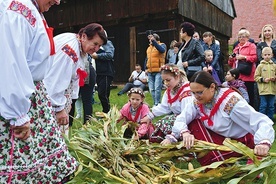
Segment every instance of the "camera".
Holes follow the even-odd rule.
[[[233,57],[236,57],[236,53],[232,53],[231,56],[231,57],[235,58]]]

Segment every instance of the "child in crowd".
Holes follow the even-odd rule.
[[[174,63],[175,62],[175,58],[174,53],[175,53],[174,48],[175,43],[177,43],[177,41],[176,40],[172,40],[170,44],[170,49],[167,51],[166,60],[167,63]]]
[[[225,77],[225,81],[226,80],[222,85],[225,87],[233,88],[242,95],[247,102],[249,102],[249,98],[248,94],[247,89],[243,81],[239,79],[240,73],[238,69],[230,69],[227,73]]]
[[[176,57],[179,50],[179,48],[181,44],[181,42],[176,42],[173,47],[173,53],[169,62],[169,64],[175,64],[176,60]]]
[[[261,60],[255,72],[254,78],[257,83],[260,99],[260,103],[259,112],[266,114],[269,118],[273,120],[274,109],[274,105],[276,90],[276,85],[275,81],[276,73],[276,65],[271,59],[273,56],[273,52],[271,48],[269,47],[264,47],[262,50],[262,56],[263,60]]]
[[[155,117],[166,115],[166,116],[156,122],[156,126],[155,130],[151,136],[150,139],[151,142],[161,142],[167,134],[171,134],[172,127],[176,118],[184,109],[185,105],[189,103],[193,103],[192,99],[192,95],[191,95],[189,82],[184,71],[180,70],[176,65],[171,64],[167,64],[161,67],[161,76],[167,89],[164,94],[162,98],[161,104],[156,105],[152,108],[152,112],[149,112],[148,115],[141,120],[143,122],[149,122]]]
[[[211,63],[212,65],[213,59],[213,51],[211,50],[205,50],[204,53],[205,57],[205,61],[201,64],[203,68],[203,71],[209,72],[213,77],[219,86],[220,84],[221,86],[221,82],[218,75],[216,71],[212,66]]]
[[[144,100],[145,96],[143,90],[140,88],[131,88],[128,92],[127,94],[129,98],[129,102],[123,106],[121,110],[120,109],[121,115],[121,116],[118,121],[118,122],[124,119],[124,121],[131,121],[137,123],[138,125],[136,130],[137,130],[139,138],[149,138],[149,137],[152,133],[154,131],[154,127],[152,123],[151,122],[147,123],[144,123],[144,122],[140,120],[147,115],[150,111],[148,105],[144,103]],[[130,137],[133,133],[131,129],[132,128],[128,128],[125,133],[125,137]]]

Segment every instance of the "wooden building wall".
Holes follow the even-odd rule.
[[[145,0],[61,0],[60,6],[53,6],[45,15],[49,25],[55,28],[55,34],[66,32],[78,32],[80,28],[92,22],[96,22],[102,24],[107,31],[109,39],[112,41],[115,47],[115,65],[116,75],[114,79],[115,82],[126,82],[136,63],[143,65],[146,55],[146,49],[148,46],[148,41],[144,32],[150,29],[155,31],[159,34],[161,41],[169,47],[170,43],[173,39],[179,40],[179,25],[184,21],[190,21],[195,24],[197,30],[201,33],[207,30],[213,32],[221,42],[222,49],[226,51],[228,47],[227,41],[231,35],[232,18],[225,13],[221,11],[211,3],[206,0],[153,0],[149,1]]]

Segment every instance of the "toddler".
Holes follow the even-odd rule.
[[[204,53],[205,57],[205,61],[203,62],[202,63],[203,71],[209,72],[213,77],[219,86],[220,84],[221,86],[221,82],[218,75],[217,71],[214,69],[213,68],[211,64],[213,61],[213,51],[211,50],[205,50]]]

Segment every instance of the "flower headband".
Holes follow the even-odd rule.
[[[144,99],[145,95],[142,89],[140,88],[131,88],[127,93],[128,97],[129,96],[133,93],[140,94]]]
[[[162,70],[166,71],[170,71],[171,73],[175,73],[175,75],[179,75],[180,74],[179,69],[179,68],[168,65],[164,65],[162,66],[161,67],[161,71],[164,71]]]

